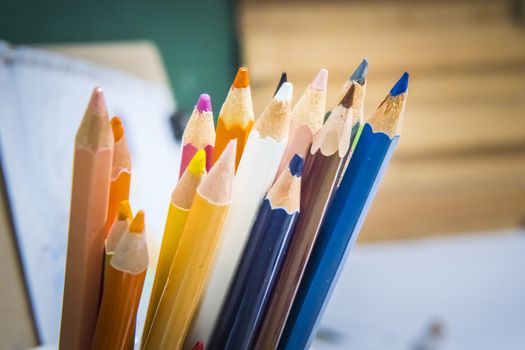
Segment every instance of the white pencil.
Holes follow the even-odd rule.
[[[248,139],[235,177],[232,192],[232,201],[224,227],[220,245],[216,253],[215,261],[211,271],[206,289],[202,295],[199,308],[193,319],[191,328],[185,341],[185,348],[190,348],[198,341],[202,341],[207,344],[216,321],[236,268],[259,207],[273,180],[287,144],[291,111],[291,104],[293,89],[293,84],[285,82],[256,121]]]

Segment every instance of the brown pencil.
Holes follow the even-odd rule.
[[[103,229],[107,216],[114,140],[102,91],[99,87],[93,93],[75,139],[75,147],[68,244],[59,348],[66,350],[72,349],[79,350],[90,348],[96,324],[100,300],[103,265],[104,237]]]
[[[334,191],[343,162],[350,149],[353,120],[353,107],[362,94],[355,94],[355,83],[351,83],[347,92],[332,111],[325,124],[315,136],[306,160],[303,175],[303,183],[301,193],[301,213],[292,234],[287,256],[279,274],[255,344],[255,349],[269,349],[276,348],[282,331],[296,293],[309,256],[317,235],[329,201]]]

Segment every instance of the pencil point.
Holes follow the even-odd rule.
[[[328,71],[325,69],[321,69],[311,83],[311,87],[314,89],[319,90],[326,90],[328,78]]]
[[[205,112],[210,112],[212,111],[211,100],[209,95],[205,93],[199,96],[196,107],[197,109],[200,113]]]
[[[189,172],[195,175],[199,175],[205,172],[206,166],[206,154],[204,150],[205,149],[199,149],[195,154],[188,165],[188,168],[187,168]]]
[[[88,105],[88,109],[93,113],[97,115],[103,115],[107,114],[107,111],[106,104],[102,89],[100,87],[96,87],[93,91]]]
[[[234,80],[233,85],[236,88],[245,88],[249,86],[249,78],[248,69],[245,67],[240,67],[236,75]]]
[[[288,81],[287,77],[287,73],[286,72],[282,72],[280,79],[277,85],[276,89],[274,93],[274,97],[275,96],[283,84],[284,83]]]
[[[118,220],[122,221],[128,219],[132,218],[132,212],[129,201],[127,200],[125,200],[120,203],[120,204],[118,216]]]
[[[204,350],[204,343],[202,341],[198,341],[192,349],[193,350]]]
[[[140,233],[144,231],[145,224],[144,219],[144,212],[143,210],[139,210],[133,219],[129,227],[130,232],[136,233]]]
[[[353,103],[355,88],[354,84],[352,84],[348,90],[345,95],[341,100],[340,105],[341,105],[346,108],[350,108],[353,104]]]
[[[111,119],[111,125],[114,138],[114,141],[117,142],[124,136],[124,130],[122,120],[117,116],[116,116]]]
[[[276,101],[277,100],[283,102],[288,101],[292,99],[293,91],[293,84],[289,82],[285,82],[277,92],[274,97]]]
[[[291,160],[289,164],[289,168],[290,172],[293,176],[300,177],[302,174],[304,162],[303,158],[299,155],[295,154]]]
[[[235,163],[236,152],[237,144],[237,139],[233,139],[231,140],[230,140],[220,157],[218,161],[222,161],[227,163],[231,162]]]
[[[349,80],[351,81],[355,81],[361,85],[365,83],[364,82],[368,72],[368,62],[366,58],[364,58],[357,68],[355,70],[351,76]]]
[[[406,72],[404,72],[400,79],[399,79],[393,87],[390,92],[390,95],[395,96],[397,96],[401,94],[406,92],[408,88],[409,74]]]

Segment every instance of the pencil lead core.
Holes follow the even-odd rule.
[[[245,88],[249,86],[249,78],[248,69],[245,67],[240,67],[236,75],[234,80],[233,85],[236,88]]]
[[[289,101],[292,99],[293,91],[293,84],[289,82],[285,82],[277,92],[275,96],[274,97],[275,100],[282,102]]]
[[[93,91],[88,105],[88,109],[93,113],[96,115],[103,115],[107,114],[107,111],[106,104],[102,89],[100,87],[96,87]]]
[[[304,160],[299,154],[295,154],[292,158],[289,164],[289,169],[291,174],[296,177],[300,177],[302,174],[304,162]]]
[[[139,210],[134,218],[131,223],[129,227],[130,232],[135,233],[140,233],[144,231],[145,224],[144,219],[144,212],[143,210]]]
[[[204,150],[205,149],[199,149],[195,154],[188,165],[187,169],[191,173],[195,175],[198,175],[204,173],[206,168],[206,154]]]
[[[274,93],[274,97],[275,96],[283,84],[288,81],[287,77],[287,73],[286,72],[282,72],[280,79],[277,85],[276,89]]]
[[[348,90],[345,95],[342,99],[340,103],[342,106],[346,108],[350,108],[353,104],[355,90],[355,86],[353,83]]]
[[[192,349],[193,350],[204,350],[204,343],[202,341],[198,341]]]
[[[132,212],[129,201],[127,200],[125,200],[120,203],[120,204],[118,216],[118,220],[123,221],[127,219],[131,219],[132,217]]]
[[[197,109],[200,113],[205,112],[210,112],[212,111],[211,100],[209,95],[205,93],[199,96],[196,107]]]
[[[406,92],[408,88],[409,75],[408,72],[404,72],[402,76],[401,77],[392,88],[390,92],[390,95],[394,96],[394,97]]]
[[[111,119],[111,125],[114,138],[114,141],[117,142],[124,136],[124,129],[122,121],[118,116],[116,116]]]
[[[355,70],[351,76],[349,80],[351,81],[355,81],[361,85],[363,85],[368,72],[368,62],[366,58],[365,57]]]
[[[314,89],[319,90],[326,90],[328,78],[328,71],[325,69],[320,69],[320,70],[316,76],[311,83],[311,87]]]

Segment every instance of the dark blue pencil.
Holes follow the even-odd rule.
[[[220,317],[212,334],[208,349],[249,349],[253,342],[272,288],[282,262],[294,224],[299,213],[301,177],[303,166],[303,159],[296,154],[290,162],[289,168],[284,170],[268,193],[261,206],[253,226],[236,274],[221,310]]]
[[[408,87],[408,74],[404,73],[385,99],[364,126],[358,142],[338,190],[330,207],[312,252],[278,347],[280,349],[295,350],[308,348],[314,336],[317,327],[342,267],[350,250],[357,237],[378,187],[380,181],[398,142]]]

